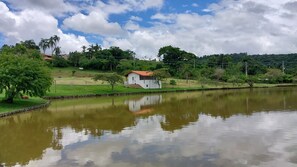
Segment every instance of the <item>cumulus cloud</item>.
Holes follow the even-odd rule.
[[[132,16],[131,15],[130,20],[135,21],[141,21],[144,20],[140,17],[136,16]]]
[[[164,0],[120,0],[116,1],[114,0],[110,0],[105,2],[103,1],[98,1],[93,5],[89,7],[88,8],[89,11],[101,11],[106,14],[108,15],[111,14],[119,14],[128,12],[133,11],[143,11],[154,8],[155,9],[159,9],[163,6],[164,2]]]
[[[66,2],[63,0],[20,0],[4,0],[10,4],[12,8],[20,10],[30,9],[39,10],[43,12],[46,12],[55,15],[61,15],[68,12],[76,12],[78,9],[79,8],[75,6],[70,3]]]
[[[209,14],[187,13],[158,13],[152,16],[153,26],[147,28],[141,27],[130,33],[125,39],[127,43],[131,43],[136,52],[139,56],[150,56],[155,57],[159,48],[165,45],[173,45],[194,53],[199,56],[207,54],[223,53],[246,52],[251,54],[266,53],[285,53],[296,52],[297,48],[297,19],[294,6],[296,1],[285,0],[281,1],[273,0],[268,3],[264,0],[243,0],[237,1],[223,0],[218,3],[211,4],[205,11],[211,12]],[[116,39],[107,38],[106,43],[111,45],[118,44]],[[121,37],[117,40],[123,40]]]
[[[5,43],[10,44],[14,44],[17,42],[26,40],[31,39],[35,40],[37,43],[42,38],[48,38],[53,35],[57,35],[60,36],[61,40],[59,45],[61,46],[63,52],[68,53],[69,51],[80,50],[81,45],[87,45],[89,44],[85,37],[79,36],[72,34],[66,34],[61,31],[58,27],[58,20],[51,15],[42,12],[38,10],[24,10],[18,13],[14,13],[10,11],[8,7],[2,2],[0,2],[1,13],[0,24],[0,32],[4,35]]]
[[[68,43],[61,39],[61,44],[70,50],[76,48],[80,48],[81,44],[88,45],[87,41],[84,37],[80,37],[72,34],[64,34],[63,31],[69,31],[74,30],[80,32],[84,35],[92,34],[99,38],[105,48],[114,45],[135,51],[138,57],[144,57],[155,58],[159,48],[168,45],[173,45],[194,53],[199,56],[210,54],[219,53],[247,52],[251,54],[257,53],[283,53],[296,52],[297,48],[297,13],[296,0],[270,0],[269,2],[266,0],[221,0],[208,6],[203,11],[199,12],[162,13],[160,9],[164,6],[164,0],[124,0],[90,1],[86,2],[81,0],[72,1],[56,0],[51,1],[39,0],[41,1],[29,0],[20,1],[14,0],[6,0],[10,8],[19,10],[13,12],[2,2],[0,2],[0,30],[7,42],[11,43],[31,38],[36,39],[45,38],[55,34],[62,34],[63,38],[68,39]],[[135,13],[126,20],[112,20],[110,15],[126,15],[133,11],[139,13],[144,12],[149,9],[155,9],[150,18],[141,18],[141,14],[136,16]],[[75,46],[69,43],[75,40]],[[193,6],[200,6],[198,1],[197,5],[192,3]],[[63,19],[57,16],[64,14]],[[62,23],[64,29],[60,29]],[[70,16],[66,14],[73,12]],[[55,4],[55,8],[51,7]]]
[[[92,12],[88,15],[85,15],[80,13],[66,19],[65,19],[63,23],[66,28],[70,28],[79,31],[86,33],[90,33],[95,34],[106,36],[117,36],[123,34],[124,32],[121,27],[118,23],[110,23],[102,13],[96,12]]]
[[[120,24],[115,22],[108,22],[109,15],[114,14],[119,14],[128,12],[133,11],[144,11],[151,8],[160,8],[163,4],[165,0],[122,0],[120,1],[109,1],[105,2],[101,1],[97,1],[95,5],[88,8],[89,14],[84,14],[80,13],[65,19],[63,22],[64,27],[78,31],[105,36],[121,36],[126,35]],[[128,30],[133,30],[137,29],[137,25],[132,23],[131,21],[138,21],[142,21],[142,18],[135,16],[131,16],[130,21],[127,23],[126,28]]]

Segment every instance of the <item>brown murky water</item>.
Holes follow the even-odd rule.
[[[297,88],[275,88],[270,89],[238,90],[161,94],[138,96],[109,97],[53,101],[51,106],[41,111],[26,113],[0,119],[0,164],[7,166],[19,165],[24,166],[73,166],[128,167],[139,166],[143,167],[160,166],[172,167],[221,166],[231,167],[252,166],[297,166]]]

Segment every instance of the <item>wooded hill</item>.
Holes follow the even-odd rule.
[[[265,54],[249,55],[245,53],[236,53],[232,54],[218,54],[205,56],[198,58],[197,65],[200,64],[207,65],[213,67],[217,67],[222,68],[224,69],[228,67],[228,65],[233,64],[243,63],[247,62],[250,67],[254,67],[255,66],[257,67],[259,71],[261,71],[267,68],[273,68],[282,70],[284,66],[284,68],[286,73],[289,74],[296,74],[297,70],[297,53],[285,54]]]

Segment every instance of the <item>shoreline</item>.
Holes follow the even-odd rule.
[[[107,93],[95,94],[75,95],[55,96],[44,96],[43,98],[47,100],[54,100],[73,99],[82,98],[95,97],[99,97],[116,96],[135,95],[141,94],[145,94],[164,93],[185,92],[203,91],[220,90],[232,90],[249,89],[268,88],[288,87],[296,87],[297,85],[297,84],[293,84],[291,85],[287,84],[285,85],[265,86],[259,86],[251,88],[249,86],[239,87],[229,87],[209,88],[179,88],[170,90],[160,90],[156,89],[150,90],[146,90],[138,92],[123,92]]]
[[[46,96],[42,97],[48,101],[46,103],[34,106],[24,108],[9,112],[1,113],[0,114],[0,118],[6,117],[17,114],[21,113],[34,111],[43,108],[47,107],[51,104],[51,100],[61,100],[70,99],[85,98],[98,97],[119,96],[132,95],[147,94],[164,93],[185,92],[205,91],[220,90],[234,90],[249,89],[270,88],[291,87],[296,87],[297,85],[293,84],[294,85],[277,85],[269,87],[270,86],[263,86],[255,87],[251,88],[247,86],[245,87],[231,87],[211,88],[197,88],[187,89],[157,90],[153,90],[155,91],[150,90],[138,92],[124,92],[116,93],[94,94],[78,95],[58,96]]]
[[[152,92],[152,90],[136,92],[122,92],[108,93],[94,94],[76,95],[57,96],[44,96],[43,98],[47,100],[55,100],[72,99],[83,98],[94,97],[98,97],[117,96],[133,95],[146,94],[165,93],[184,92],[205,91],[218,90],[225,90],[248,89],[251,87],[226,87],[222,88],[189,88],[181,89],[183,88],[178,89],[166,90],[160,90],[154,89]],[[269,88],[271,87],[264,86],[262,87],[253,87],[256,88]]]
[[[49,100],[43,104],[38,105],[24,108],[8,112],[2,113],[0,113],[0,118],[7,117],[13,115],[15,115],[21,113],[27,112],[34,111],[38,109],[41,109],[47,107],[51,104],[51,101]]]

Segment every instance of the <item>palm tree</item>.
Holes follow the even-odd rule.
[[[87,47],[83,45],[82,47],[83,51],[84,54],[85,52]]]
[[[60,41],[60,37],[56,36],[58,35],[53,35],[55,36],[50,37],[49,42],[49,48],[53,49],[52,50],[52,54],[53,56],[54,51],[57,46],[58,42]]]
[[[54,46],[55,48],[60,40],[60,37],[56,35],[55,35],[52,37],[54,42]]]
[[[43,37],[39,43],[39,47],[43,50],[44,55],[46,50],[48,47],[49,49],[49,40],[47,39],[43,39]]]
[[[54,52],[56,56],[60,56],[61,54],[61,47],[56,47],[54,50]]]
[[[102,49],[101,46],[99,46],[96,42],[96,45],[92,45],[94,52],[96,53]]]

